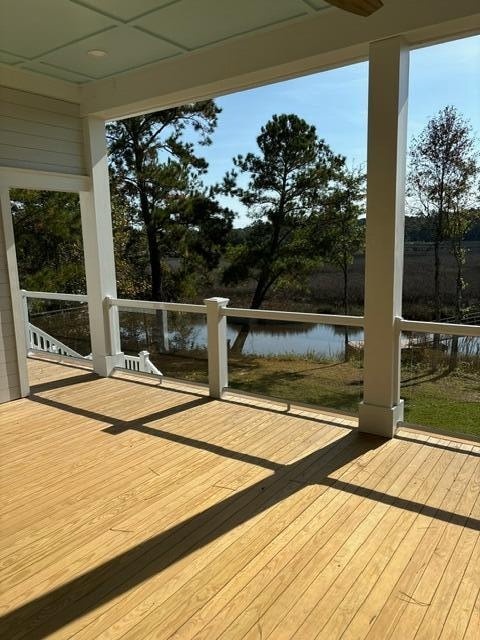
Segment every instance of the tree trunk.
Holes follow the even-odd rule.
[[[279,275],[273,276],[264,268],[260,274],[258,279],[256,288],[253,295],[250,307],[252,309],[259,309],[263,303],[267,293]],[[241,354],[246,341],[250,332],[250,324],[243,324],[231,347],[232,353]],[[273,227],[272,237],[270,245],[270,257],[267,265],[273,261],[273,257],[276,253],[278,248],[280,233],[280,222],[277,220]],[[284,193],[282,193],[279,209],[282,214],[278,219],[283,219]],[[284,177],[283,190],[285,186],[286,177]]]
[[[250,331],[250,325],[247,323],[241,325],[238,335],[236,336],[230,349],[231,353],[235,355],[241,355],[247,339],[249,335]]]
[[[163,301],[163,283],[161,263],[156,230],[151,227],[147,227],[147,233],[151,271],[151,291],[152,301]],[[152,331],[152,337],[157,353],[163,353],[168,351],[168,341],[164,329],[164,315],[165,311],[161,310],[156,310]]]
[[[438,227],[441,223],[441,217],[439,222],[437,220],[437,228],[435,232],[434,245],[434,320],[438,323],[441,319],[440,287],[440,233]],[[440,334],[434,334],[432,347],[433,349],[432,370],[436,371],[438,367],[440,344]]]
[[[158,308],[155,312],[155,321],[153,325],[152,334],[153,339],[156,349],[157,353],[164,353],[169,350],[168,337],[168,330],[166,330],[166,317],[167,311]]]
[[[438,323],[441,319],[440,289],[440,242],[438,238],[435,238],[434,243],[434,320]]]
[[[274,281],[273,279],[267,282],[265,276],[260,276],[254,293],[252,299],[250,307],[252,309],[259,309],[261,306],[265,298],[267,293]],[[231,347],[231,352],[239,355],[242,351],[246,341],[250,332],[250,324],[243,324]]]
[[[230,350],[233,354],[240,355],[242,352],[245,344],[250,332],[250,327],[249,322],[241,325],[239,332],[232,344]],[[253,295],[250,307],[252,309],[259,309],[265,297],[264,288],[264,280],[260,277]]]
[[[453,251],[457,265],[456,288],[455,319],[457,323],[461,323],[463,318],[463,258],[461,248],[457,245],[461,242],[461,238],[456,245],[454,240]],[[458,362],[459,340],[459,336],[453,336],[452,339],[451,349],[449,363],[449,371],[453,371],[457,368]]]
[[[343,304],[344,314],[347,315],[349,314],[349,307],[348,284],[348,265],[344,265],[343,270]],[[344,326],[344,358],[345,362],[349,361],[350,352],[349,345],[349,330],[348,326]]]
[[[163,291],[162,272],[160,258],[160,252],[159,250],[156,229],[149,226],[147,228],[147,236],[149,252],[149,256],[151,271],[151,292],[152,300],[159,301],[162,299]]]
[[[266,292],[265,282],[265,278],[261,276],[258,281],[257,286],[253,295],[250,307],[252,309],[259,309],[264,301]]]
[[[261,306],[270,287],[272,282],[268,283],[263,273],[259,278],[255,291],[253,295],[250,307],[252,309],[259,309]],[[250,323],[246,323],[241,326],[240,330],[231,347],[231,352],[240,356],[250,332]]]

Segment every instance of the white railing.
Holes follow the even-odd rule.
[[[141,351],[138,356],[124,355],[124,368],[130,371],[137,372],[146,373],[161,376],[163,375],[161,371],[151,362],[148,351]]]
[[[83,356],[56,338],[32,324],[29,320],[28,299],[40,299],[86,303],[88,302],[88,296],[81,294],[75,294],[53,293],[21,290],[23,302],[25,327],[26,331],[27,355],[37,352],[77,359],[92,360],[92,355]],[[154,365],[150,359],[150,355],[148,351],[141,351],[138,356],[123,354],[124,368],[129,371],[151,374],[159,376],[163,375],[161,371]]]
[[[24,299],[42,299],[46,300],[69,301],[73,301],[83,303],[88,303],[88,296],[85,294],[75,294],[44,292],[21,290],[21,294]]]
[[[56,293],[32,291],[21,290],[24,314],[25,335],[27,348],[27,355],[36,352],[48,353],[48,354],[70,358],[91,360],[91,356],[83,356],[79,353],[44,331],[30,322],[28,304],[28,299],[38,299],[77,302],[85,304],[89,301],[87,295],[79,294]]]
[[[28,337],[28,341],[27,343],[29,351],[40,351],[76,358],[82,358],[83,356],[60,341],[56,339],[39,328],[28,322],[27,325]]]
[[[107,297],[105,300],[108,305],[112,306],[116,306],[122,309],[158,310],[205,314],[206,312],[206,305],[193,304],[175,303],[151,301],[136,300]]]
[[[400,331],[425,333],[428,334],[437,334],[450,335],[464,337],[480,337],[480,325],[446,323],[442,322],[430,322],[406,320],[398,316],[397,321],[397,329]]]
[[[241,318],[270,320],[299,323],[324,324],[359,328],[364,326],[364,316],[356,316],[248,309],[227,307],[229,300],[224,298],[212,298],[205,300],[203,304],[188,304],[135,300],[106,297],[104,302],[106,309],[113,307],[124,310],[155,310],[170,311],[205,315],[207,323],[208,373],[210,396],[220,398],[228,388],[227,329],[227,318]],[[395,323],[399,345],[404,346],[400,339],[402,331],[435,334],[480,337],[480,325],[412,321],[397,317]],[[142,352],[137,356],[124,355],[124,368],[130,371],[162,375],[149,358],[148,352]],[[80,295],[34,292],[23,291],[25,303],[28,298],[39,298],[55,300],[68,300],[82,302],[87,302],[87,296]]]
[[[208,373],[210,396],[218,398],[222,397],[223,392],[228,389],[228,369],[227,317],[239,318],[273,320],[285,322],[338,325],[352,327],[362,327],[365,319],[361,316],[321,314],[248,309],[227,307],[229,300],[224,298],[212,298],[205,300],[203,305],[122,299],[108,297],[105,301],[107,305],[121,309],[140,309],[172,311],[205,315],[207,320]]]
[[[288,312],[272,310],[261,310],[226,307],[222,309],[222,314],[227,317],[260,319],[302,323],[321,324],[354,327],[363,327],[364,323],[364,316],[358,316],[295,312]]]
[[[360,328],[364,326],[364,316],[356,316],[294,312],[284,311],[251,309],[228,307],[228,300],[223,298],[213,298],[205,300],[203,305],[144,301],[113,298],[106,298],[106,304],[124,309],[145,309],[174,311],[207,315],[208,369],[210,394],[214,397],[221,397],[224,391],[228,390],[228,370],[226,324],[226,318],[238,318],[257,319],[316,324],[324,324]],[[412,321],[397,317],[396,323],[399,345],[403,347],[408,346],[408,342],[401,342],[401,331],[431,334],[439,333],[449,335],[480,337],[480,325],[471,325]]]

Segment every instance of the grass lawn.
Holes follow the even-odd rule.
[[[416,379],[405,381],[402,385],[402,396],[405,400],[406,406],[406,421],[432,427],[476,435],[480,435],[480,374],[464,373],[460,371],[449,373],[445,370],[434,373],[425,370],[423,375],[414,374]],[[408,371],[404,371],[403,378],[409,379]]]
[[[229,356],[229,387],[292,401],[300,401],[356,414],[363,394],[363,371],[361,360],[355,357],[349,362],[322,362],[312,358],[300,358],[296,356],[272,357],[242,356],[237,357]],[[402,395],[406,404],[406,421],[438,429],[480,435],[480,372],[465,371],[462,367],[451,374],[446,368],[439,368],[433,374],[427,365],[404,363],[402,370]],[[208,382],[206,357],[181,357],[173,355],[162,355],[157,364],[166,375],[203,382]]]

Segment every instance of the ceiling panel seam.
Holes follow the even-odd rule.
[[[117,16],[103,10],[101,10],[97,7],[93,7],[81,0],[68,0],[72,3],[87,9],[112,20],[118,22],[119,25],[129,25],[137,20],[145,17],[151,14],[162,10],[172,5],[180,3],[183,0],[173,0],[170,2],[159,7],[155,7],[144,12],[136,15],[126,20],[123,20]],[[133,3],[136,0],[132,0]]]

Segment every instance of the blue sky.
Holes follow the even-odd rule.
[[[275,113],[295,113],[316,126],[319,135],[325,139],[335,152],[344,154],[350,164],[357,165],[366,161],[368,66],[366,62],[218,98],[217,103],[222,109],[212,145],[200,151],[210,164],[206,183],[212,184],[221,180],[226,171],[232,168],[232,156],[256,150],[256,138],[262,125]],[[430,117],[447,104],[455,105],[471,122],[476,133],[480,135],[480,36],[477,36],[411,51],[410,64],[409,139],[423,128]],[[229,201],[230,206],[240,213],[234,225],[243,226],[249,221],[238,205]]]

